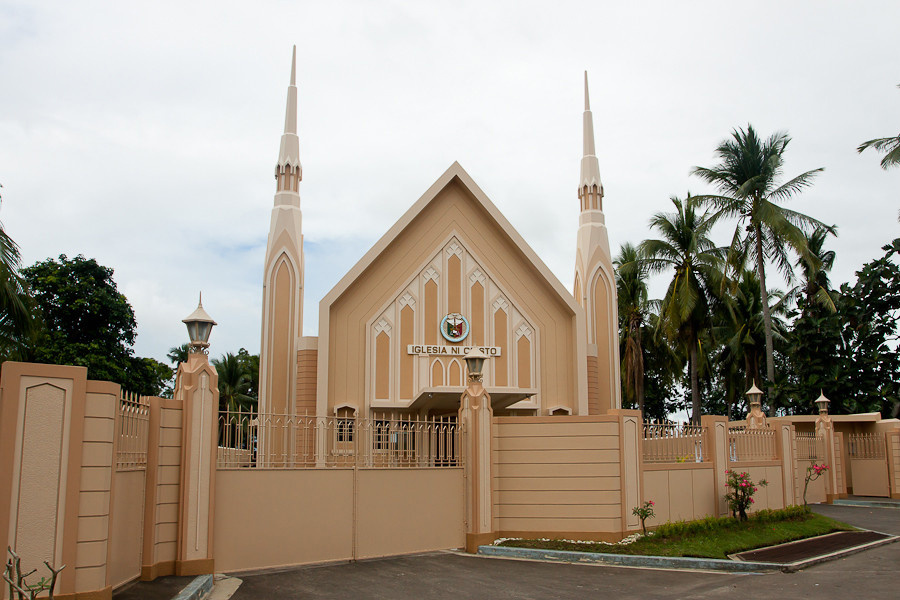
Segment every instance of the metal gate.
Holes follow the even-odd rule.
[[[885,434],[881,433],[864,433],[862,434],[849,434],[848,439],[848,448],[850,477],[853,495],[890,497]]]

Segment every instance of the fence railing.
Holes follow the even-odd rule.
[[[795,457],[799,461],[816,461],[825,458],[824,438],[818,435],[814,432],[796,432],[795,436],[797,452]]]
[[[139,470],[146,469],[149,432],[149,402],[147,398],[128,392],[123,392],[118,404],[118,433],[116,459],[116,470]]]
[[[454,418],[430,420],[413,419],[361,419],[350,417],[326,417],[236,412],[219,413],[217,461],[219,468],[269,468],[278,469],[324,467],[374,467],[385,468],[462,466],[463,431]]]
[[[728,434],[728,456],[730,462],[768,461],[777,460],[775,430],[770,428],[762,429],[748,429],[741,426],[729,427]]]
[[[878,433],[864,433],[862,434],[849,434],[848,439],[848,454],[851,459],[885,459],[886,455],[885,435]]]
[[[644,422],[643,427],[643,460],[647,463],[696,463],[703,462],[708,459],[703,446],[703,441],[707,428],[689,424]]]

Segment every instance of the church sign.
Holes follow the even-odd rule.
[[[407,345],[407,353],[417,355],[437,355],[460,356],[465,356],[466,352],[473,348],[472,346],[450,346],[428,345]],[[501,356],[501,347],[491,346],[478,347],[482,352],[490,357],[497,357]]]

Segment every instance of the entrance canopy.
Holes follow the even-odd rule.
[[[423,388],[411,404],[409,408],[417,410],[423,409],[428,410],[436,409],[441,410],[458,409],[461,396],[465,389],[461,386],[440,386]],[[494,410],[502,410],[522,400],[532,397],[538,393],[537,388],[485,387],[491,398],[491,405]]]

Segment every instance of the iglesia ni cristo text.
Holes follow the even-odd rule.
[[[275,169],[276,188],[264,268],[259,410],[263,413],[371,418],[439,418],[456,414],[466,382],[464,353],[474,345],[490,356],[483,373],[495,415],[596,415],[621,407],[616,292],[603,206],[604,195],[594,143],[592,117],[585,74],[584,144],[577,198],[580,204],[574,290],[570,294],[458,162],[451,165],[319,303],[319,337],[303,336],[304,264],[300,186],[302,177],[297,127],[296,49],[288,89],[285,124]]]

